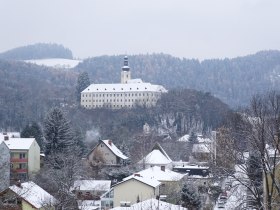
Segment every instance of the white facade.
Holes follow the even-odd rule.
[[[10,151],[9,149],[2,139],[0,137],[0,192],[8,188],[10,184]]]
[[[154,85],[150,83],[146,83],[139,79],[131,79],[131,74],[130,69],[128,66],[128,62],[127,57],[125,57],[124,64],[122,68],[121,77],[121,83],[113,84],[92,84],[85,89],[81,93],[81,106],[82,106],[88,109],[101,108],[117,109],[124,108],[132,108],[138,105],[143,106],[151,107],[156,105],[157,100],[160,98],[162,93],[166,93],[167,91],[163,86],[159,85]]]

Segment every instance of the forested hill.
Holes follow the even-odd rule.
[[[2,53],[0,53],[0,59],[19,60],[44,59],[45,58],[59,58],[72,59],[73,57],[71,50],[68,49],[61,45],[55,44],[38,43],[36,44],[31,45],[15,48],[10,50]]]
[[[64,103],[69,103],[74,97],[74,90],[77,74],[60,70],[40,66],[23,62],[13,61],[8,61],[0,60],[0,130],[18,130],[32,121],[40,121],[44,118],[50,107]]]
[[[163,54],[157,54],[135,55],[129,56],[129,63],[133,78],[141,78],[145,81],[163,85],[169,88],[190,88],[210,93],[233,107],[247,105],[252,95],[256,93],[264,92],[271,89],[280,90],[280,51],[262,51],[255,54],[243,57],[239,57],[231,59],[215,59],[205,60],[201,62],[194,59],[182,59]],[[85,60],[75,68],[79,71],[87,71],[90,75],[92,82],[97,83],[120,82],[120,70],[123,63],[123,55],[119,56],[105,56],[90,58]]]

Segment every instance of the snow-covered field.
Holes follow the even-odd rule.
[[[45,59],[29,60],[25,60],[25,62],[29,63],[38,64],[36,65],[41,65],[49,67],[58,68],[72,68],[76,66],[81,62],[83,61],[79,60],[65,59],[59,58],[53,58],[49,59]]]

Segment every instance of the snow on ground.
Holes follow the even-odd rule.
[[[67,59],[57,58],[52,58],[48,59],[44,59],[28,60],[24,60],[26,61],[24,62],[31,63],[44,66],[56,68],[73,68],[79,64],[79,63],[83,61],[79,60]]]
[[[223,209],[229,210],[242,209],[243,205],[245,204],[246,196],[247,196],[246,191],[247,191],[246,187],[242,185],[237,181],[233,181],[232,183],[232,187],[227,193],[228,198],[226,203],[225,204],[224,208],[218,208],[218,202],[217,202],[215,207],[214,210]],[[247,177],[245,173],[244,173],[242,169],[245,166],[241,165],[235,165],[235,176],[239,178],[240,179],[246,179]]]

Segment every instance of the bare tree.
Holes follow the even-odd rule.
[[[280,204],[279,193],[280,195],[279,177],[277,177],[277,169],[280,151],[280,126],[279,122],[280,118],[280,95],[275,92],[271,92],[265,95],[257,95],[252,98],[250,107],[246,112],[241,114],[241,120],[233,123],[227,128],[223,128],[219,130],[219,135],[217,138],[217,158],[214,172],[215,171],[231,177],[241,185],[247,188],[247,196],[246,200],[247,204],[253,205],[260,209],[272,209],[279,208]],[[235,170],[232,169],[235,164]]]
[[[62,153],[54,155],[48,158],[44,166],[41,170],[39,174],[35,177],[38,183],[58,200],[58,208],[63,209],[77,209],[77,204],[76,200],[75,195],[72,191],[74,185],[74,181],[79,179],[86,178],[86,171],[83,167],[83,162],[75,153],[76,148],[72,148],[73,152]]]

